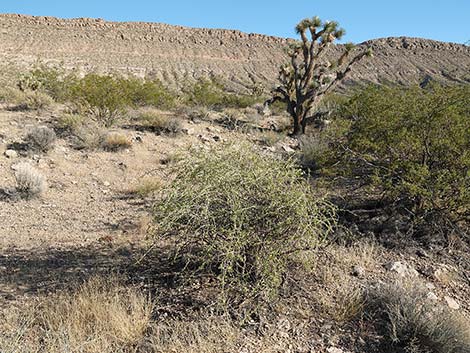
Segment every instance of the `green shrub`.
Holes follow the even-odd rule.
[[[250,300],[272,299],[278,292],[286,272],[289,259],[303,250],[314,249],[325,236],[334,223],[334,211],[332,206],[316,196],[292,160],[285,161],[263,154],[253,147],[242,144],[241,146],[225,146],[208,150],[194,151],[191,157],[183,159],[174,167],[175,177],[170,185],[162,190],[160,197],[154,208],[155,231],[158,237],[168,237],[176,242],[176,251],[188,264],[186,269],[193,269],[193,274],[204,273],[215,273],[219,287],[221,303],[234,304],[236,298]]]
[[[95,74],[88,74],[83,79],[79,80],[71,87],[70,94],[70,98],[77,106],[78,110],[83,110],[96,119],[95,120],[106,127],[110,127],[116,123],[119,117],[124,111],[132,103],[125,86],[121,84],[120,80],[112,76],[102,76]]]
[[[25,74],[22,74],[18,82],[18,87],[23,91],[30,90],[43,92],[52,97],[55,101],[64,102],[69,98],[70,89],[78,79],[75,73],[67,73],[64,69],[42,65]]]
[[[226,92],[222,84],[221,84],[215,80],[205,79],[199,79],[196,83],[185,89],[185,100],[190,105],[207,107],[215,109],[230,108],[245,108],[254,104],[260,101],[260,97],[255,95],[247,95],[230,93]]]
[[[351,119],[351,127],[346,145],[346,154],[353,166],[353,173],[368,177],[372,184],[380,187],[389,199],[401,202],[418,215],[445,214],[455,220],[468,217],[470,201],[470,85],[464,86],[447,87],[435,86],[425,89],[417,87],[406,88],[398,87],[371,87],[353,96],[349,102],[344,106],[345,112]]]
[[[120,83],[125,89],[132,105],[137,107],[144,106],[150,106],[165,109],[169,109],[174,107],[176,102],[175,99],[175,95],[171,92],[158,80],[146,81],[136,78],[120,79]]]

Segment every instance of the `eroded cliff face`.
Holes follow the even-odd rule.
[[[153,76],[173,86],[180,86],[200,76],[213,75],[222,77],[235,87],[242,89],[260,83],[267,87],[275,84],[279,65],[287,60],[284,49],[290,40],[230,30],[188,28],[163,24],[130,22],[123,23],[109,22],[98,19],[78,19],[66,20],[49,17],[38,17],[19,15],[0,15],[0,59],[4,64],[26,69],[39,62],[60,64],[68,68],[74,68],[85,72],[93,70],[103,72],[116,71],[144,76]],[[372,46],[375,56],[359,64],[351,73],[347,84],[358,82],[395,82],[405,84],[420,82],[427,77],[447,81],[470,81],[470,47],[454,44],[414,38],[386,38],[368,41],[362,44]]]

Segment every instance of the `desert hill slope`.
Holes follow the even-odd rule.
[[[53,62],[84,71],[90,70],[127,72],[143,76],[149,75],[160,79],[170,85],[177,85],[200,76],[212,74],[226,79],[236,87],[248,87],[254,83],[261,83],[268,87],[275,82],[279,65],[287,59],[283,51],[289,40],[276,37],[245,33],[233,30],[200,29],[154,23],[110,22],[99,19],[75,19],[67,20],[50,17],[38,17],[8,14],[0,14],[0,62],[11,67],[27,68],[38,62]],[[361,44],[373,46],[375,57],[358,65],[350,75],[349,83],[362,81],[371,82],[395,82],[403,84],[417,83],[429,78],[446,81],[470,82],[470,47],[463,45],[416,38],[399,37],[372,40]]]

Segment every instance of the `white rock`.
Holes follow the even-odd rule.
[[[109,187],[111,185],[110,182],[106,181],[104,181],[103,184],[104,186]]]
[[[450,308],[456,310],[457,310],[461,307],[460,306],[456,300],[448,296],[444,296],[444,299],[449,307]]]
[[[348,352],[344,351],[341,349],[335,347],[331,347],[327,349],[327,352],[330,353],[346,353]]]
[[[4,154],[7,158],[11,158],[12,159],[18,157],[18,153],[14,150],[9,149],[4,152]]]
[[[403,277],[414,277],[418,276],[418,272],[412,267],[406,264],[400,263],[402,262],[396,261],[398,262],[391,262],[385,265],[386,269],[390,271],[396,272],[398,274]]]
[[[427,297],[429,300],[436,301],[438,300],[438,297],[433,292],[429,292],[427,295]]]

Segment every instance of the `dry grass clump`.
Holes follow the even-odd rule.
[[[152,195],[158,192],[162,188],[164,184],[161,178],[155,177],[151,177],[153,178],[146,178],[140,181],[136,186],[132,187],[127,191],[130,193],[135,194],[141,197],[147,197]]]
[[[91,123],[87,124],[81,124],[73,133],[72,138],[72,146],[76,149],[80,150],[84,149],[89,150],[99,149],[102,145],[105,134],[105,131],[98,125]]]
[[[59,117],[57,126],[60,130],[66,131],[70,133],[74,133],[75,132],[84,125],[86,119],[83,115],[71,113],[65,113]]]
[[[45,191],[46,187],[46,178],[28,163],[22,163],[16,166],[15,174],[16,182],[16,189],[22,197],[29,198],[37,197]]]
[[[28,133],[25,138],[25,142],[29,145],[30,148],[36,151],[44,152],[45,153],[52,149],[57,138],[55,132],[51,129],[45,126],[38,126],[31,129]]]
[[[160,134],[160,133],[167,134],[179,134],[182,130],[182,125],[180,120],[172,116],[166,115],[157,110],[150,108],[146,108],[139,111],[138,121],[144,128]]]
[[[431,300],[427,297],[429,291],[415,283],[401,283],[382,285],[368,292],[366,297],[367,305],[367,313],[375,319],[380,331],[384,336],[384,346],[385,352],[395,353],[402,352],[419,353],[423,352],[430,353],[470,353],[470,323],[456,313],[444,306]]]
[[[102,146],[105,150],[115,152],[124,149],[130,148],[132,145],[132,141],[125,135],[121,133],[117,132],[110,132],[104,136],[103,143],[102,141]]]
[[[239,146],[229,145],[195,152],[188,158],[183,159],[174,167],[175,179],[169,186],[163,189],[154,210],[156,236],[173,239],[176,243],[177,256],[194,265],[192,275],[202,273],[214,275],[219,286],[221,301],[227,303],[237,297],[247,301],[271,299],[276,296],[287,270],[287,265],[294,255],[305,250],[314,250],[335,223],[333,207],[317,196],[292,161],[285,161],[262,153],[253,146],[243,144]]]
[[[50,96],[43,92],[39,91],[21,91],[17,89],[8,89],[3,95],[3,100],[14,105],[13,110],[20,111],[25,111],[34,110],[38,111],[46,109],[50,107],[54,104],[54,100]]]
[[[6,324],[0,337],[0,352],[22,353],[39,352],[55,353],[72,352],[96,353],[134,352],[141,343],[149,327],[154,306],[151,300],[145,295],[133,289],[123,287],[116,279],[106,280],[98,278],[93,278],[71,293],[60,293],[24,311],[17,313],[16,317],[10,317]]]
[[[259,139],[260,143],[266,146],[272,147],[285,138],[285,135],[282,134],[275,131],[268,130],[270,131],[265,131],[261,133],[260,132]]]

